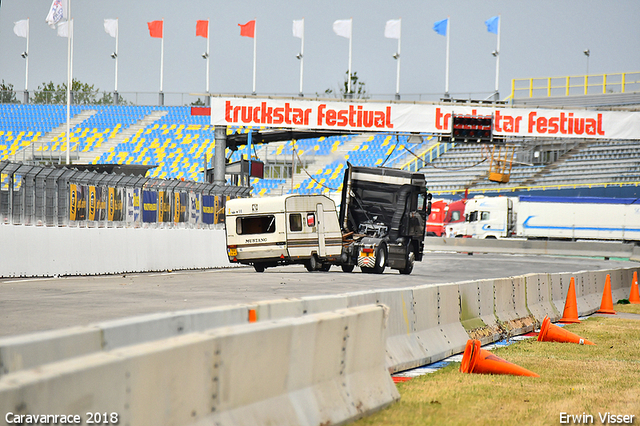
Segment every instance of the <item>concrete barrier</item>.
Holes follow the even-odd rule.
[[[535,319],[527,309],[526,288],[524,276],[520,276],[494,280],[495,304],[495,312],[500,324],[505,337],[522,334],[533,330],[535,323]]]
[[[468,339],[468,335],[460,322],[460,298],[457,284],[444,284],[436,286],[421,286],[413,289],[416,317],[415,333],[417,338],[427,353],[429,362],[435,362],[463,350]]]
[[[556,308],[552,301],[551,289],[549,283],[549,278],[548,274],[528,274],[523,277],[525,282],[526,292],[527,307],[529,311],[534,317],[538,323],[542,323],[545,316],[548,316],[552,321],[556,321],[561,318],[562,314]]]
[[[150,341],[168,338],[192,332],[205,330],[217,327],[246,323],[248,319],[248,306],[244,305],[209,308],[157,314],[152,314],[118,320],[107,321],[83,327],[76,327],[4,338],[0,338],[0,375],[45,364],[104,350],[109,350]]]
[[[340,311],[309,315],[305,317],[220,328],[207,332],[193,333],[67,360],[13,373],[0,378],[0,412],[20,414],[71,414],[81,416],[84,425],[89,413],[116,413],[119,424],[137,426],[166,424],[285,425],[316,425],[345,423],[379,409],[398,399],[399,395],[384,365],[386,308],[382,306],[364,306]]]
[[[107,274],[205,268],[231,267],[226,254],[226,239],[224,230],[204,229],[107,228],[40,227],[36,226],[0,225],[0,240],[12,249],[3,252],[0,264],[0,277],[32,277],[39,276]]]
[[[640,260],[640,250],[634,244],[617,241],[566,241],[544,240],[508,239],[447,238],[430,237],[424,240],[424,250],[437,251],[500,253],[536,255],[582,256],[612,258],[623,258],[633,260]]]
[[[500,328],[495,314],[494,285],[494,280],[481,280],[464,282],[458,284],[460,294],[461,318],[461,324],[472,339],[480,340],[484,345],[495,341],[499,339],[501,334]]]

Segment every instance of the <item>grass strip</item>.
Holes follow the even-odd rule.
[[[611,317],[592,317],[579,324],[566,325],[568,330],[594,342],[597,346],[587,346],[565,343],[539,342],[534,338],[521,341],[509,346],[491,350],[495,355],[539,374],[540,378],[498,375],[463,374],[458,371],[461,363],[452,363],[439,371],[397,384],[402,400],[386,409],[353,424],[357,426],[370,425],[525,425],[561,425],[561,414],[579,416],[589,424],[603,424],[599,416],[608,413],[615,415],[634,415],[633,424],[640,424],[640,320]],[[616,311],[640,314],[640,305],[615,305]],[[566,424],[577,424],[573,421]]]

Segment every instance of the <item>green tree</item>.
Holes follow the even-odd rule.
[[[357,72],[353,72],[351,75],[351,87],[353,93],[349,94],[349,87],[348,83],[349,79],[349,72],[348,69],[345,73],[345,77],[342,86],[339,90],[340,98],[367,99],[366,84],[362,81],[361,81],[357,75]],[[325,97],[338,97],[332,88],[327,88],[324,93]],[[320,96],[317,92],[315,96]]]
[[[113,104],[113,95],[109,92],[102,92],[93,85],[87,83],[83,83],[74,78],[71,88],[73,92],[73,103],[79,105],[109,105]],[[52,81],[48,83],[44,83],[38,87],[31,99],[32,103],[41,104],[66,104],[67,99],[66,94],[67,86],[66,82],[56,86]],[[125,105],[129,103],[126,100],[119,96],[119,105]]]
[[[0,103],[20,103],[16,98],[16,93],[13,85],[2,80],[0,84]]]

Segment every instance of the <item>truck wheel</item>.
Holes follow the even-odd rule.
[[[346,273],[351,273],[354,269],[355,265],[347,264],[342,264],[341,267],[342,271]]]
[[[256,263],[253,265],[256,272],[260,273],[264,272],[266,268],[265,267],[264,265],[259,263]]]
[[[318,269],[318,261],[315,254],[312,254],[310,258],[305,263],[305,267],[307,271],[312,272]]]
[[[406,263],[405,267],[399,270],[400,274],[404,274],[409,275],[412,271],[414,266],[415,260],[415,256],[412,244],[408,250],[407,256]]]
[[[372,271],[377,274],[382,274],[386,268],[387,258],[387,251],[386,244],[380,244],[376,250],[376,260],[375,265]]]
[[[327,272],[330,270],[331,266],[331,264],[329,263],[325,263],[321,265],[319,269],[320,271]]]

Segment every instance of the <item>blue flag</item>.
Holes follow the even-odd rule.
[[[447,34],[448,18],[443,20],[435,22],[433,28],[434,31],[440,35],[446,36]]]
[[[500,16],[494,16],[485,21],[485,25],[487,26],[487,31],[496,34],[498,33],[499,17]]]

